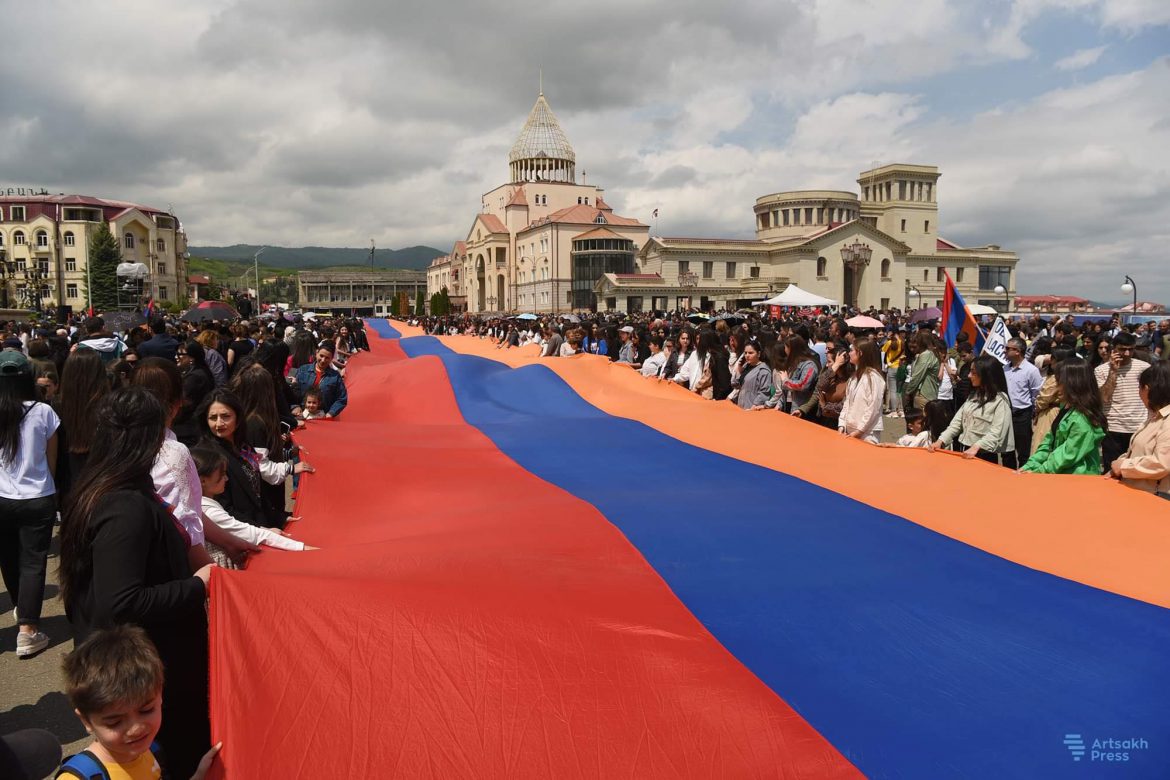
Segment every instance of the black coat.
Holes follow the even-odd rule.
[[[160,357],[174,362],[176,358],[176,353],[179,343],[176,339],[166,333],[155,335],[137,346],[137,352],[140,358],[153,357]]]
[[[155,645],[166,670],[162,729],[158,737],[168,758],[168,770],[176,777],[189,777],[210,743],[207,695],[208,687],[208,631],[205,607],[206,591],[203,582],[191,574],[186,543],[169,514],[155,496],[148,476],[141,485],[109,493],[99,501],[89,525],[89,543],[84,553],[90,576],[74,585],[74,592],[66,609],[77,644],[97,630],[123,624],[141,625]]]

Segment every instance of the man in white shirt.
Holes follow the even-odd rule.
[[[1043,383],[1043,378],[1035,365],[1025,359],[1026,344],[1022,339],[1015,338],[1008,340],[1007,349],[1008,364],[1004,369],[1012,411],[1012,423],[1015,446],[1014,452],[1004,454],[1003,462],[1005,467],[1014,469],[1024,464],[1031,450],[1032,434],[1032,425],[1035,412],[1035,402]]]

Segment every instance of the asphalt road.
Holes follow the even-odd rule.
[[[61,665],[63,658],[73,647],[71,631],[58,595],[56,580],[58,544],[55,532],[49,560],[49,571],[43,608],[41,628],[50,638],[50,647],[35,657],[19,659],[15,652],[17,629],[12,613],[14,606],[6,590],[0,590],[0,709],[0,734],[26,728],[42,728],[54,733],[63,744],[66,756],[76,752],[88,745],[88,736],[62,692]]]

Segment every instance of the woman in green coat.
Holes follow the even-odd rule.
[[[1066,359],[1057,368],[1057,383],[1061,400],[1061,407],[1049,433],[1045,435],[1040,445],[1021,470],[1025,472],[1065,474],[1099,474],[1101,470],[1101,443],[1105,435],[1106,420],[1097,385],[1092,370],[1083,359]]]

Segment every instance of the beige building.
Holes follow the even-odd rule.
[[[405,292],[412,307],[418,292],[426,289],[426,275],[422,270],[392,269],[364,271],[302,271],[297,274],[300,309],[305,311],[316,310],[341,314],[385,316],[389,314],[392,299]]]
[[[615,214],[603,197],[602,187],[576,183],[576,155],[541,92],[509,156],[510,180],[482,196],[481,211],[473,220],[465,239],[448,255],[435,259],[427,270],[428,296],[446,286],[454,308],[474,312],[569,312],[598,308],[595,286],[604,273],[634,274],[637,254],[648,238],[649,227],[637,220]]]
[[[754,206],[755,239],[651,237],[637,254],[637,275],[605,274],[594,288],[603,309],[625,311],[647,308],[740,308],[778,293],[791,284],[824,297],[862,308],[916,308],[941,305],[947,273],[968,303],[982,303],[1004,311],[1015,294],[1017,255],[992,244],[981,247],[962,247],[939,236],[937,167],[896,163],[864,172],[858,177],[859,193],[829,190],[779,192],[758,198]]]
[[[131,203],[77,195],[51,195],[44,191],[11,189],[0,192],[0,259],[3,263],[3,292],[12,306],[32,306],[38,299],[42,309],[64,305],[79,313],[86,305],[86,272],[90,239],[103,222],[119,241],[124,263],[143,263],[148,270],[143,292],[158,301],[183,302],[187,301],[187,238],[177,217],[168,212]]]

